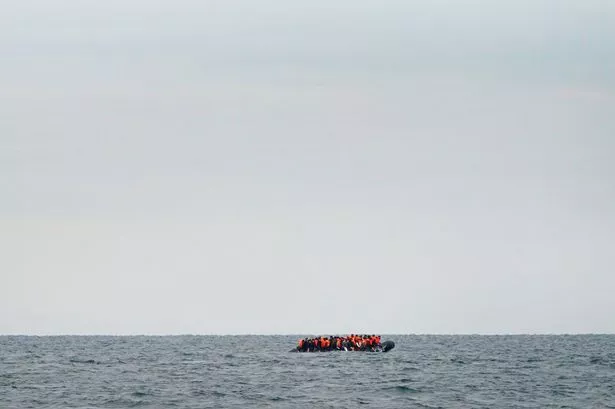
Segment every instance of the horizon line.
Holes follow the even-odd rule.
[[[236,337],[251,336],[296,336],[315,335],[311,333],[211,333],[119,333],[115,334],[111,333],[45,333],[41,334],[11,333],[0,333],[0,337],[170,337],[193,336],[232,336]],[[512,332],[508,333],[504,332],[498,333],[474,333],[470,332],[464,333],[395,333],[378,333],[382,336],[476,336],[572,336],[595,335],[615,335],[615,332],[531,332]],[[334,335],[327,332],[326,335]],[[356,333],[360,334],[361,330]]]

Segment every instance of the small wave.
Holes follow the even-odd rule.
[[[101,361],[97,361],[93,359],[89,359],[85,360],[81,359],[73,359],[75,358],[69,360],[71,361],[69,362],[73,363],[92,364],[101,364]]]
[[[151,393],[143,391],[136,391],[132,393],[132,396],[137,397],[142,397],[152,395]]]
[[[417,360],[411,359],[409,360],[401,360],[402,363],[417,364],[418,362]]]
[[[105,405],[108,405],[112,407],[124,408],[127,407],[136,407],[148,405],[151,403],[147,401],[139,399],[110,399],[105,402]]]
[[[382,388],[385,390],[392,390],[404,393],[420,393],[420,390],[416,389],[403,385],[397,385],[392,387]]]
[[[589,362],[592,364],[599,365],[614,365],[615,363],[605,357],[601,356],[593,356],[589,358]]]

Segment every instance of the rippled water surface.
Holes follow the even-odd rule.
[[[388,353],[344,352],[309,353],[288,353],[298,338],[293,336],[236,336],[34,337],[0,336],[0,408],[124,408],[128,407],[167,408],[323,407],[340,408],[366,407],[387,408],[415,407],[438,408],[615,408],[615,335],[541,336],[440,336],[390,335],[382,338],[396,341],[396,348]]]

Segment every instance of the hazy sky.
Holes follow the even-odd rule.
[[[392,333],[498,333],[615,332],[615,2],[610,0],[398,1],[336,0],[282,1],[22,0],[5,3],[0,18],[0,334],[339,333],[358,331]]]

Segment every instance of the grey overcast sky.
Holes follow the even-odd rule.
[[[341,333],[359,331],[390,333],[544,333],[615,332],[615,2],[610,0],[398,1],[302,0],[298,1],[22,0],[5,2],[0,19],[0,334]]]

